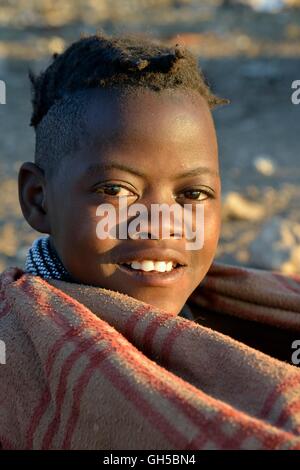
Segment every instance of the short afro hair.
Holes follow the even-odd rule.
[[[33,111],[31,119],[31,124],[35,129],[54,103],[77,91],[92,88],[134,87],[139,88],[145,88],[157,91],[165,89],[192,89],[197,91],[204,97],[211,108],[221,104],[227,104],[228,100],[217,97],[212,93],[204,76],[199,68],[197,58],[187,49],[181,45],[177,44],[173,47],[168,47],[156,40],[133,35],[116,36],[110,37],[102,32],[95,35],[83,37],[69,46],[62,54],[53,54],[53,61],[44,72],[37,76],[29,72],[30,79],[32,84],[32,97]]]

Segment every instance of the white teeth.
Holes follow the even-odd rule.
[[[140,269],[142,269],[144,271],[150,271],[154,270],[154,263],[153,261],[145,260],[147,261],[143,261],[140,263],[141,267]]]
[[[130,265],[132,269],[141,270],[146,271],[146,272],[155,270],[156,271],[160,272],[171,271],[173,268],[173,262],[171,261],[167,262],[163,261],[158,261],[146,260],[144,261],[139,262],[137,261],[133,261]]]
[[[167,271],[171,271],[173,267],[173,263],[174,262],[170,261],[166,263],[167,267],[166,271],[167,269]]]
[[[130,264],[130,265],[132,269],[141,269],[141,263],[140,263],[136,261],[135,261]]]
[[[159,261],[155,262],[155,270],[161,272],[165,272],[167,269],[167,263],[162,261]]]

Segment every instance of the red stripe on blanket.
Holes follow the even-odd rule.
[[[230,440],[232,444],[232,448],[235,448],[234,443],[234,442],[231,438]],[[240,441],[241,435],[242,434],[244,434],[240,432],[238,433],[239,439]],[[70,433],[68,437],[68,442],[70,442]],[[189,325],[182,325],[182,327],[186,327],[186,326],[188,327]],[[78,396],[75,401],[75,403],[78,402]],[[201,442],[202,440],[203,436],[202,438],[201,436]],[[217,429],[214,431],[217,432]],[[248,435],[248,432],[245,433]],[[224,442],[228,442],[226,441],[228,440],[224,441]],[[178,332],[176,333],[179,333],[179,329]],[[200,418],[203,419],[203,417]],[[196,423],[199,424],[199,422]],[[167,315],[167,317],[166,320],[168,317]]]
[[[233,410],[227,414],[226,418],[229,422],[235,419],[240,422],[240,426],[237,426],[237,430],[231,435],[227,436],[220,432],[220,423],[225,423],[224,416],[220,421],[220,415],[216,414],[214,418],[209,423],[208,421],[205,430],[209,425],[212,429],[213,437],[210,441],[220,449],[233,450],[241,449],[244,442],[247,438],[256,438],[261,443],[261,449],[274,450],[285,444],[286,440],[284,436],[288,436],[290,434],[284,431],[275,434],[263,428],[270,427],[271,430],[271,425],[263,423],[256,419],[251,422],[241,423],[242,419],[238,415],[238,413]],[[203,438],[201,432],[193,441],[196,447],[192,449],[198,449],[198,443],[201,443]]]
[[[282,440],[282,437],[274,438],[273,442],[272,440],[271,442],[270,437],[267,433],[267,435],[266,437],[270,444],[270,446],[272,441],[273,443],[273,447],[277,446],[278,442],[284,442],[284,440]],[[248,431],[246,429],[241,432],[243,430],[240,430],[239,437],[239,441],[241,440],[242,434],[243,434],[247,435],[249,430],[250,436],[253,431],[253,428],[250,427]],[[214,430],[216,436],[217,430],[217,429]],[[227,437],[225,441],[226,443],[227,441]],[[227,448],[226,445],[225,443],[225,448]],[[208,397],[206,396],[206,401]],[[217,425],[218,423],[218,418],[217,420]],[[257,430],[259,432],[260,432],[258,428]],[[233,444],[233,448],[235,448],[234,446]],[[257,427],[260,428],[260,427],[261,426]],[[211,422],[210,425],[212,424]],[[231,441],[232,443],[232,438]],[[209,399],[208,401],[210,401]],[[199,424],[198,422],[197,424]],[[235,415],[235,412],[234,413]],[[203,420],[203,417],[202,418]],[[229,442],[228,443],[229,445]]]
[[[169,398],[181,408],[189,416],[191,420],[195,421],[195,416],[197,417],[198,424],[201,428],[205,420],[203,416],[200,412],[188,403],[182,400],[182,397],[176,397],[169,396]],[[223,413],[223,420],[225,416],[232,419],[234,416],[237,422],[238,421],[245,426],[249,426],[249,430],[253,432],[253,423],[246,418],[241,412],[241,414],[231,410],[229,406],[219,404],[219,413]],[[204,400],[216,406],[216,401],[199,391],[195,392],[195,388],[189,384],[184,382],[180,379],[175,377],[172,374],[172,379],[174,382],[178,382],[178,386],[184,385],[186,389],[190,389],[196,394]],[[51,286],[50,290],[53,290],[54,294],[61,297],[74,307],[75,307],[87,316],[89,311],[83,307],[79,309],[76,304],[77,302],[68,296],[67,296]],[[136,365],[133,357],[131,361],[126,348],[119,348],[119,353],[126,357],[127,355],[128,362]],[[257,431],[261,438],[270,434],[264,429],[263,423],[258,427]],[[213,431],[212,439],[219,439],[215,432],[216,430],[207,429],[207,423],[205,423],[204,429],[207,434]],[[283,432],[282,435],[282,442],[285,442],[286,439],[290,439],[294,437],[291,434]],[[152,382],[154,378],[152,374],[146,369],[145,374]],[[165,390],[159,389],[160,393],[164,394],[165,391],[170,392],[171,389],[165,384],[164,386]],[[141,363],[139,368],[145,369]],[[112,335],[111,330],[108,334]],[[222,443],[220,448],[223,448]],[[212,424],[209,421],[208,424]],[[136,371],[137,367],[135,367]],[[153,387],[154,383],[152,383]]]
[[[163,387],[158,390],[163,397],[167,398],[190,418],[192,422],[200,427],[201,431],[196,440],[190,442],[186,442],[185,436],[180,436],[175,429],[170,426],[162,415],[153,408],[151,409],[147,403],[140,395],[136,394],[134,389],[126,381],[126,377],[122,377],[117,367],[115,372],[112,372],[112,364],[103,371],[103,364],[99,364],[102,370],[115,386],[120,391],[124,394],[129,401],[134,401],[137,409],[141,412],[141,399],[143,405],[142,409],[144,413],[153,422],[154,426],[164,432],[165,436],[169,438],[178,449],[189,449],[196,450],[207,441],[209,435],[212,441],[224,448],[238,448],[238,443],[241,443],[242,439],[253,435],[253,426],[238,430],[235,438],[225,436],[220,430],[219,414],[213,419],[208,419],[196,409],[188,403],[183,404],[184,400],[179,397],[175,397],[171,395],[171,389],[165,384],[161,384]],[[69,419],[68,428],[63,447],[65,449],[70,448],[72,436],[74,431],[79,414],[79,409],[78,405],[81,401],[82,394],[85,390],[81,378],[76,385],[77,395],[74,394],[73,405],[73,412]],[[274,448],[280,443],[284,443],[286,439],[282,436],[274,436],[273,441],[268,433],[261,432],[260,426],[256,424],[256,430],[263,440],[268,439],[270,447]],[[89,369],[82,375],[85,376],[84,384],[87,385],[86,374],[90,377],[93,371]],[[231,411],[227,417],[233,419],[236,413]],[[140,370],[146,378],[149,373],[146,367],[143,372]],[[95,365],[95,369],[98,364],[96,354]],[[181,440],[185,439],[185,443]]]
[[[276,403],[276,402],[280,397],[282,393],[288,391],[292,387],[300,384],[300,374],[297,372],[288,377],[274,388],[271,392],[266,399],[259,416],[262,420],[268,417]]]
[[[202,301],[205,300],[205,308],[226,315],[226,314],[248,320],[248,319],[252,319],[252,321],[257,321],[257,315],[260,311],[258,304],[252,303],[239,299],[222,296],[222,295],[212,291],[207,291],[202,293]],[[267,320],[265,323],[271,325],[279,327],[282,323],[283,327],[286,323],[283,319],[280,323],[279,318],[273,319],[272,320],[264,314],[258,318],[260,321]]]
[[[134,332],[136,325],[142,317],[143,314],[148,313],[152,306],[148,305],[141,305],[143,306],[137,308],[128,319],[126,322],[125,326],[124,331],[125,336],[130,340],[134,340]]]
[[[48,383],[41,397],[37,406],[32,415],[32,418],[25,434],[26,438],[26,450],[33,450],[33,442],[34,436],[38,426],[50,403],[51,399],[51,393],[49,388]]]
[[[177,322],[173,327],[164,340],[162,347],[161,353],[163,362],[166,368],[167,367],[168,368],[170,364],[170,359],[172,351],[172,349],[176,340],[181,334],[181,333],[187,329],[191,328],[190,323],[184,322]]]
[[[149,319],[149,323],[146,328],[143,335],[142,341],[143,349],[143,353],[151,357],[153,353],[152,348],[153,350],[153,343],[154,337],[159,328],[163,326],[165,322],[170,321],[171,316],[172,315],[167,313],[165,314],[160,314],[160,317],[155,317],[151,319]]]
[[[37,428],[42,417],[46,411],[51,399],[51,395],[50,391],[47,386],[40,399],[39,403],[36,408],[29,426],[27,432],[27,448],[31,449],[33,445],[33,437]],[[61,349],[65,344],[68,339],[79,334],[81,330],[77,328],[73,328],[68,331],[58,340],[57,340],[49,351],[47,360],[45,366],[45,375],[49,380],[55,360]]]
[[[102,351],[94,355],[91,359],[90,365],[86,369],[78,381],[74,392],[73,407],[71,415],[68,422],[66,435],[63,444],[63,449],[70,448],[72,438],[79,415],[79,405],[88,382],[97,368],[100,368],[101,372],[107,377],[117,390],[119,390],[127,399],[127,400],[134,403],[136,410],[149,420],[153,424],[155,429],[159,430],[170,442],[174,446],[179,449],[183,446],[187,445],[186,437],[182,434],[158,411],[145,399],[141,395],[130,383],[125,376],[122,376],[117,368],[112,367],[112,363],[104,362],[104,359],[108,358],[112,351],[111,349]]]
[[[20,285],[25,293],[36,302],[43,306],[43,309],[47,311],[47,317],[52,319],[56,324],[56,325],[64,328],[64,329],[68,328],[60,339],[54,343],[48,353],[48,357],[45,363],[45,372],[47,379],[49,379],[55,360],[61,349],[66,343],[66,341],[73,339],[77,340],[78,334],[82,331],[82,327],[74,327],[69,324],[66,318],[62,316],[58,317],[55,311],[49,303],[47,298],[44,295],[44,291],[39,291],[31,284],[29,279],[23,278]],[[27,439],[27,449],[31,449],[33,445],[33,438],[37,428],[43,416],[46,412],[51,399],[50,389],[46,388],[40,399],[39,403],[36,408],[26,433]],[[49,285],[44,286],[45,282],[39,278],[34,281],[43,283],[43,287],[47,287]]]
[[[79,333],[82,332],[82,326],[78,327],[72,327],[64,317],[60,315],[53,309],[49,303],[45,304],[47,299],[42,298],[42,292],[38,292],[34,287],[25,281],[23,283],[24,291],[47,310],[50,318],[58,325],[68,329],[61,338],[57,341],[55,343],[48,354],[48,358],[45,364],[46,374],[47,378],[49,379],[54,362],[61,349],[66,343],[66,341],[73,339],[73,342],[80,342]],[[56,413],[54,418],[47,431],[47,438],[45,438],[50,445],[51,440],[59,424],[59,415],[64,397],[68,375],[72,367],[65,369],[66,363],[62,365],[58,391],[56,395]],[[34,414],[27,433],[27,448],[32,448],[34,434],[40,421],[45,413],[50,402],[51,396],[50,391],[46,389]],[[71,358],[66,359],[66,362],[74,358],[72,366],[83,351],[80,348],[74,351]],[[93,337],[85,343],[86,348],[93,345]],[[61,385],[63,380],[65,386]]]
[[[286,290],[290,291],[299,295],[300,293],[300,286],[298,286],[294,285],[294,281],[292,286],[290,282],[294,280],[288,278],[281,274],[272,272],[272,277],[276,279]]]
[[[238,428],[236,432],[232,436],[228,436],[226,440],[223,443],[223,450],[236,450],[241,449],[242,445],[245,445],[245,440],[249,438],[258,438],[255,434],[255,426],[252,428],[249,427],[245,428]],[[285,442],[281,436],[269,434],[260,437],[256,440],[260,440],[260,448],[256,447],[255,450],[275,450]],[[194,446],[193,449],[199,449],[199,445],[203,441],[203,437],[201,434],[195,438],[193,442]],[[216,426],[219,424],[218,421],[219,418],[217,417],[214,424]],[[212,441],[211,441],[212,444],[217,444]]]
[[[195,407],[178,396],[172,396],[173,390],[167,384],[161,383],[159,388],[155,387],[156,384],[152,383],[152,389],[156,388],[161,395],[168,399],[182,411],[183,411],[193,424],[197,425],[205,435],[210,437],[211,441],[216,443],[221,448],[238,448],[237,444],[241,442],[244,437],[252,437],[255,429],[257,439],[268,442],[269,448],[276,448],[280,443],[284,444],[286,440],[295,437],[290,434],[283,431],[277,436],[272,437],[272,433],[265,429],[263,429],[269,426],[256,420],[248,420],[244,415],[234,411],[231,407],[218,403],[219,409],[214,419],[207,418],[198,410]],[[231,437],[228,438],[224,433],[220,432],[220,422],[224,422],[225,417],[230,420],[235,419],[240,425],[244,425],[244,429],[238,427],[235,440]],[[140,373],[147,379],[148,378],[153,381],[153,377],[147,368],[141,363],[138,368]],[[199,396],[209,404],[216,406],[216,401],[196,389]],[[186,383],[186,388],[192,388],[195,393],[194,387]],[[173,382],[177,381],[181,382],[183,381],[175,376]],[[128,350],[124,349],[123,354],[128,356]],[[187,444],[189,449],[197,449],[189,444]],[[132,393],[126,398],[132,399]],[[77,397],[76,401],[80,401],[80,397]],[[221,420],[220,417],[221,412],[223,416]],[[117,373],[118,378],[121,375]],[[200,439],[202,442],[203,436]]]
[[[42,442],[42,449],[47,449],[51,446],[53,438],[55,434],[58,430],[60,423],[60,418],[65,397],[67,390],[67,381],[71,370],[77,363],[78,358],[91,347],[94,345],[94,341],[95,337],[90,338],[87,338],[83,340],[76,343],[76,348],[66,359],[61,368],[59,381],[57,389],[55,396],[55,400],[56,406],[55,413],[53,418],[49,425]]]
[[[285,407],[283,409],[276,423],[277,426],[282,427],[285,425],[289,418],[292,418],[294,414],[298,413],[300,410],[300,404],[299,399],[290,403]],[[293,432],[295,432],[295,434],[299,434],[299,431],[295,431],[293,428]]]
[[[223,445],[220,441],[220,445],[226,447],[226,435],[225,438],[225,442],[222,436],[218,438],[218,424],[217,422],[216,427],[213,431],[212,438],[215,440],[219,440],[220,438],[223,443]],[[190,414],[189,412],[190,417],[194,422],[195,411],[198,415],[198,411],[194,408],[192,406]],[[205,420],[202,414],[200,412],[199,420],[198,420],[193,424],[200,425],[201,427],[201,423]],[[208,422],[204,427],[203,431],[206,433],[208,432],[207,427],[208,426],[213,424],[209,422],[208,420]],[[147,372],[149,377],[150,381],[154,378]],[[74,300],[70,298],[71,302],[72,303],[77,301],[73,301]],[[206,400],[209,401],[207,396],[205,396]],[[201,396],[203,395],[200,391],[199,393]],[[180,401],[179,405],[182,405],[182,402]],[[182,411],[186,411],[183,407]],[[58,295],[60,295],[60,291],[59,290]],[[252,429],[249,430],[252,432]]]
[[[209,442],[207,436],[203,435],[204,434],[199,434],[191,441],[190,441],[186,447],[182,447],[181,450],[203,450],[205,445]]]
[[[48,449],[51,443],[51,440],[58,425],[58,421],[57,417],[60,414],[56,414],[56,416],[48,428],[44,437],[43,442],[43,449]],[[40,294],[37,295],[37,291],[31,289],[30,295],[34,297],[36,302],[41,302],[41,298],[39,298]],[[64,398],[63,394],[57,394],[56,406],[60,407]],[[172,426],[170,430],[170,436],[176,434],[176,430]],[[52,309],[52,313],[54,312],[55,316],[61,317],[60,313]],[[64,376],[64,380],[67,381],[68,376],[70,372],[68,370]],[[150,408],[147,413],[148,416],[153,414],[154,410]],[[60,322],[55,322],[62,326],[64,322],[58,321]],[[36,281],[44,283],[42,279],[39,279]],[[28,285],[27,288],[33,287]],[[65,368],[63,364],[62,369]],[[57,294],[60,295],[61,291]],[[43,305],[45,302],[43,299]],[[134,360],[132,362],[134,365]],[[72,300],[74,299],[69,298]],[[85,309],[85,307],[82,308]],[[47,286],[48,288],[48,283]]]
[[[146,327],[142,338],[139,342],[143,345],[143,351],[148,357],[152,357],[153,353],[153,342],[155,335],[156,331],[172,318],[179,318],[169,313],[160,312],[159,319],[156,315],[151,319],[150,317],[146,320],[150,322]],[[152,305],[146,305],[148,306],[143,306],[137,309],[131,317],[127,321],[124,331],[126,338],[132,340],[135,344],[137,341],[136,336],[134,332],[136,325],[143,317],[143,314],[153,311]],[[168,353],[166,349],[165,357],[164,359],[168,360]],[[165,349],[165,339],[161,348]],[[179,331],[175,334],[178,335]],[[172,331],[171,334],[172,337]]]
[[[12,443],[7,437],[1,436],[0,437],[0,450],[15,450],[15,449]],[[16,450],[18,450],[17,448]]]

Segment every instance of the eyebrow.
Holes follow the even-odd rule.
[[[135,168],[115,162],[116,163],[102,164],[97,163],[95,164],[91,164],[84,173],[84,177],[90,177],[101,172],[113,169],[118,169],[125,172],[130,173],[142,178],[147,178],[146,174],[141,172]],[[183,173],[180,173],[174,176],[174,180],[186,177],[195,176],[202,174],[207,174],[218,177],[219,173],[216,171],[204,166],[200,166],[187,171]]]

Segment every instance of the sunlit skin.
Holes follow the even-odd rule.
[[[24,215],[31,226],[43,233],[49,233],[51,241],[65,267],[77,282],[106,288],[123,293],[177,315],[190,295],[205,276],[215,256],[220,232],[221,186],[219,172],[217,140],[212,116],[206,101],[195,92],[165,90],[159,93],[145,89],[137,98],[133,92],[125,94],[120,91],[90,90],[85,93],[88,105],[84,115],[84,123],[87,130],[85,139],[75,153],[63,159],[53,178],[46,179],[43,171],[34,164],[27,162],[22,165],[19,176],[20,202]],[[96,227],[99,220],[96,210],[100,203],[111,203],[117,207],[120,197],[126,197],[128,205],[139,202],[151,210],[151,204],[204,204],[204,247],[198,250],[186,250],[186,238],[176,239],[172,236],[168,239],[126,240],[110,239],[100,240],[96,235]],[[149,247],[175,250],[186,260],[186,266],[182,278],[165,286],[151,286],[138,283],[119,267],[118,261],[124,254]]]

